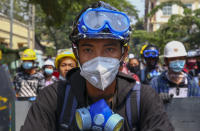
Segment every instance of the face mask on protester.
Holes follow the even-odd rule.
[[[135,73],[139,71],[140,70],[140,66],[128,66],[128,69],[133,73]]]
[[[95,87],[99,89],[104,90],[113,82],[118,72],[119,66],[120,66],[120,62],[119,60],[115,58],[103,57],[97,57],[93,59],[84,63],[81,67],[81,72],[79,73]]]
[[[187,62],[187,67],[190,69],[194,69],[196,65],[196,62]]]
[[[45,68],[45,70],[44,70],[47,75],[52,75],[53,73],[53,69]]]
[[[31,62],[24,62],[22,65],[24,69],[31,69],[33,67],[33,63]]]
[[[170,61],[169,66],[172,71],[177,72],[181,72],[184,67],[185,63],[185,60],[176,60],[174,61]]]
[[[157,65],[158,59],[154,58],[152,59],[146,58],[145,62],[146,60],[146,66],[150,69],[155,69]]]

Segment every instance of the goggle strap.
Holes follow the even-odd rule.
[[[79,56],[78,52],[77,47],[74,43],[73,46],[74,50],[75,49],[76,54],[75,54],[77,57],[77,62],[81,70],[82,68],[80,62]]]
[[[125,51],[123,50],[125,50],[123,46],[122,48],[122,56],[119,61],[121,62],[119,63],[121,63],[125,54],[124,53]]]

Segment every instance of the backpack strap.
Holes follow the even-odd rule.
[[[72,122],[75,112],[77,105],[77,101],[75,97],[75,96],[72,95],[72,93],[70,93],[71,86],[68,83],[66,86],[64,101],[62,109],[59,120],[60,130],[64,129],[66,130],[67,128],[68,130]]]
[[[131,91],[129,92],[129,94],[128,93],[127,100],[126,100],[126,112],[127,112],[128,123],[130,128],[133,129],[133,126],[134,125],[133,122],[135,122],[135,124],[139,125],[138,123],[139,123],[139,119],[140,119],[140,88],[141,88],[141,84],[139,82],[136,82],[136,84],[134,86]],[[132,94],[132,92],[134,92],[135,91],[136,92],[136,104],[137,104],[137,113],[135,113],[134,115],[132,114],[133,112],[132,111],[133,111],[133,108],[131,108],[133,104],[131,100],[131,94]],[[135,121],[132,120],[132,118],[135,118]],[[134,115],[136,114],[137,115],[137,117],[135,116]],[[132,117],[133,115],[134,117]]]
[[[145,77],[146,74],[145,73],[145,69],[142,69],[141,71],[140,78],[141,82],[144,82],[145,80],[146,75]]]

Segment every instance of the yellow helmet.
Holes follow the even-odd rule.
[[[0,49],[0,61],[2,58],[2,51]]]
[[[34,50],[30,49],[26,49],[23,53],[21,57],[21,59],[22,61],[27,60],[36,60],[37,59],[36,54],[36,52]]]
[[[55,62],[56,69],[58,69],[59,63],[59,62],[62,58],[67,57],[71,58],[77,62],[77,60],[74,54],[71,49],[65,49],[65,50],[61,52],[61,53],[57,55]]]
[[[143,55],[143,52],[147,46],[147,44],[143,45],[141,49],[140,54]]]

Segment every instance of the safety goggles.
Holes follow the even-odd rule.
[[[144,50],[143,55],[145,56],[143,57],[149,58],[150,57],[154,58],[158,57],[159,53],[157,50]]]
[[[126,32],[127,32],[130,26],[130,21],[127,15],[121,12],[114,11],[106,9],[101,7],[101,8],[90,9],[83,13],[79,19],[78,29],[80,33],[89,34],[93,34],[98,33],[106,28],[108,28],[113,34],[122,35]]]

